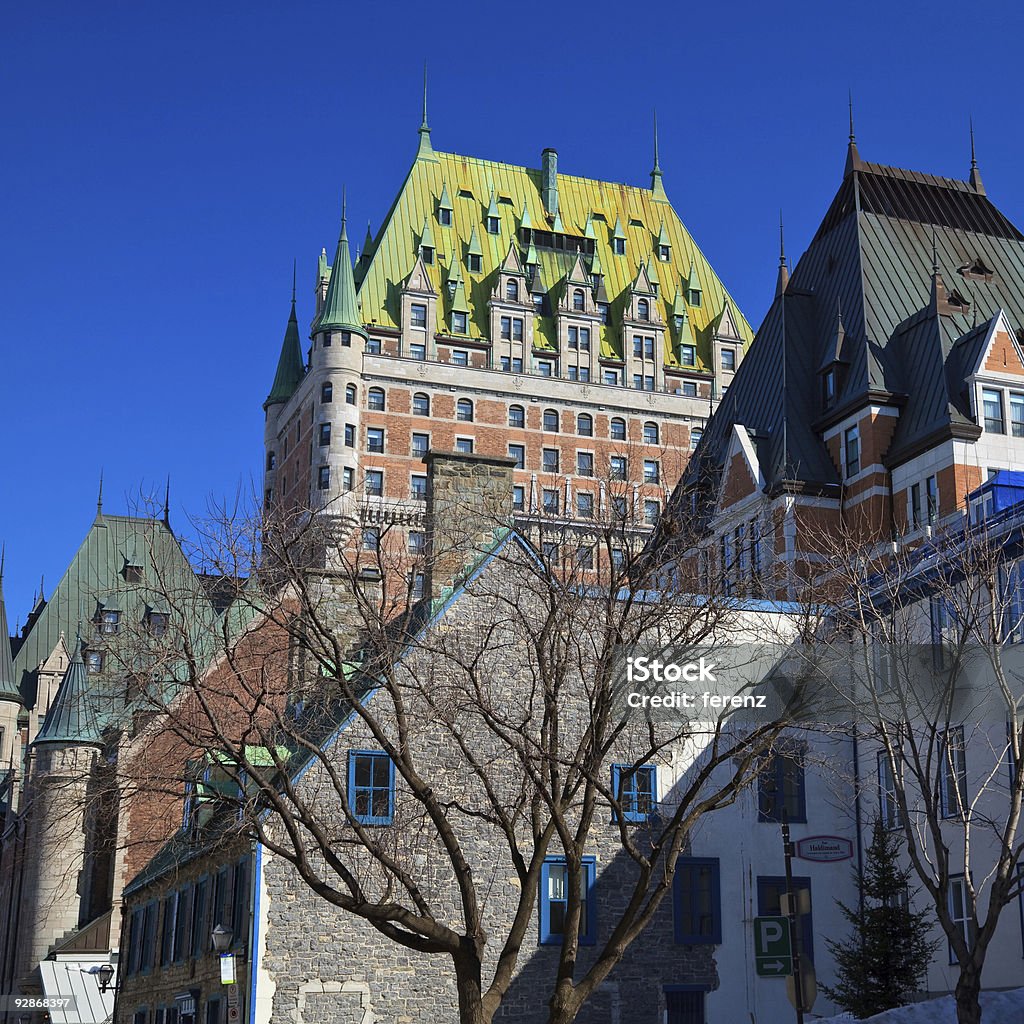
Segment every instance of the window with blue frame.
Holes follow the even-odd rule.
[[[564,935],[569,901],[569,866],[564,858],[552,857],[545,860],[541,868],[539,909],[540,913],[540,944],[561,944]],[[579,931],[579,944],[592,945],[596,940],[596,903],[595,894],[596,862],[593,857],[584,857],[581,862],[579,878],[581,905]]]
[[[656,777],[656,767],[652,765],[635,766],[624,764],[613,764],[612,769],[612,790],[621,808],[623,820],[631,822],[646,822],[655,811],[657,794]],[[615,813],[612,820],[617,821],[619,816]]]
[[[677,943],[690,945],[722,943],[722,929],[720,899],[720,864],[718,858],[680,857],[677,862],[673,888],[673,896],[675,939]]]
[[[349,806],[354,817],[360,824],[375,825],[386,825],[392,822],[394,810],[394,794],[395,780],[393,763],[388,755],[380,751],[349,751],[348,793]]]
[[[805,774],[802,756],[795,752],[785,752],[775,751],[767,758],[760,771],[758,778],[758,820],[764,822],[782,822],[784,813],[789,822],[806,822]]]

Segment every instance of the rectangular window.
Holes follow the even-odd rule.
[[[799,905],[804,902],[808,911],[798,916],[801,950],[801,955],[813,964],[814,960],[814,937],[810,878],[795,876],[793,880],[793,891]],[[771,876],[757,876],[758,914],[762,916],[782,916],[782,898],[788,889],[785,877]]]
[[[426,360],[426,346],[420,343],[410,344],[409,353],[411,359],[422,361]]]
[[[650,337],[644,337],[644,357],[647,359],[653,359],[655,353],[654,338]]]
[[[648,391],[654,391],[654,377],[651,375],[644,375],[644,389]]]
[[[578,328],[574,326],[570,326],[567,330],[567,343],[569,348],[576,349],[578,348]]]
[[[480,273],[482,268],[482,256],[479,254],[474,254],[472,253],[468,255],[468,270],[472,273]]]
[[[921,492],[920,483],[915,483],[911,485],[909,496],[909,512],[908,516],[911,526],[915,528],[922,526]]]
[[[331,422],[326,422],[319,425],[319,432],[318,443],[320,447],[329,447],[331,439]]]
[[[608,303],[602,302],[597,302],[597,308],[598,314],[602,323],[606,324],[608,323],[609,309]]]
[[[579,372],[577,366],[569,366],[567,369],[567,378],[571,381],[578,381],[579,377]]]
[[[347,493],[353,489],[354,485],[354,470],[349,467],[343,467],[343,491]],[[329,486],[329,471],[327,477],[327,486]],[[323,469],[328,469],[328,467],[320,467]]]
[[[643,351],[643,340],[641,336],[633,336],[633,355],[636,357],[642,357]]]
[[[633,385],[634,389],[639,390],[643,390],[643,374],[633,374]]]
[[[367,825],[386,825],[392,822],[394,811],[395,777],[393,763],[388,755],[379,751],[349,751],[348,798],[350,811],[357,822]]]
[[[472,454],[474,450],[474,442],[472,438],[456,438],[455,447],[456,452],[467,454]]]
[[[410,553],[416,555],[420,555],[424,553],[426,549],[426,533],[422,531],[416,531],[410,530],[408,537],[408,545]]]
[[[514,357],[512,360],[512,372],[517,373],[522,373],[523,369],[523,363],[522,358],[518,357]]]
[[[517,444],[509,444],[508,449],[509,457],[515,460],[515,468],[520,469],[525,469],[525,446]]]
[[[585,519],[592,519],[594,514],[594,495],[586,492],[578,492],[576,496],[577,512],[578,518]]]
[[[439,207],[438,212],[438,221],[441,226],[450,226],[452,222],[452,210],[444,207]]]
[[[1003,412],[1002,390],[984,388],[982,392],[982,399],[984,422],[984,428],[987,432],[1005,434],[1005,426]]]
[[[522,318],[515,317],[517,318],[513,318],[512,327],[512,340],[522,342],[524,335],[524,322]]]
[[[594,551],[593,546],[589,545],[582,545],[577,548],[576,555],[576,560],[578,568],[584,570],[592,570],[594,566],[594,561],[593,557]]]
[[[613,253],[620,256],[625,254],[625,239],[621,237],[615,237],[612,239],[613,249]]]
[[[543,504],[544,512],[548,514],[559,514],[559,491],[556,489],[543,489]]]
[[[381,339],[371,338],[366,341],[365,350],[367,354],[381,354]]]
[[[367,451],[371,453],[384,453],[384,432],[383,428],[372,428],[367,428]]]
[[[542,471],[548,473],[559,473],[559,449],[544,448],[542,452]]]
[[[362,532],[362,549],[366,551],[377,552],[380,548],[381,532],[379,528],[373,527],[363,527]]]
[[[655,810],[657,798],[656,767],[652,765],[635,766],[619,764],[612,764],[612,790],[621,808],[623,820],[630,822],[647,822]],[[613,821],[619,820],[617,814],[613,812]]]
[[[523,511],[525,507],[525,488],[520,485],[513,486],[513,494],[512,499],[514,511]]]
[[[1011,392],[1009,394],[1009,398],[1011,429],[1012,436],[1017,437],[1024,437],[1024,393]]]
[[[504,356],[500,356],[500,367],[501,371],[505,372],[509,372],[511,369],[511,361],[510,357]]]
[[[119,629],[120,615],[120,611],[104,610],[101,614],[100,618],[101,624],[101,633],[110,635],[118,633]]]
[[[594,473],[594,458],[593,453],[577,452],[577,475],[588,477],[593,477]]]
[[[579,337],[579,346],[582,351],[589,351],[590,347],[590,328],[580,328]]]
[[[611,507],[614,518],[621,520],[626,520],[628,513],[628,509],[626,497],[617,495],[611,498]]]
[[[721,364],[723,371],[732,372],[735,370],[735,350],[731,348],[721,348]]]
[[[344,444],[348,447],[355,447],[355,442],[356,431],[354,424],[345,424],[344,429]]]
[[[546,858],[541,868],[539,909],[540,913],[540,944],[560,944],[563,939],[568,911],[570,878],[569,867],[564,858]],[[583,857],[579,872],[579,889],[580,911],[578,939],[580,945],[594,945],[596,938],[596,906],[595,889],[596,863],[594,857]]]
[[[902,823],[899,804],[891,766],[888,755],[885,751],[880,751],[877,756],[879,786],[880,820],[883,828],[890,829],[901,827]]]
[[[411,316],[411,326],[417,328],[426,328],[426,320],[427,308],[425,304],[416,303],[412,303],[410,308]]]
[[[209,940],[210,928],[207,927],[207,899],[208,881],[204,877],[198,881],[193,890],[191,937],[191,949],[193,957],[201,957],[205,951],[206,944]]]
[[[696,353],[695,346],[691,345],[682,345],[680,348],[680,362],[682,366],[693,367],[696,365]]]
[[[964,731],[961,726],[947,730],[940,739],[939,750],[941,763],[939,769],[940,812],[943,818],[951,818],[958,817],[967,811],[966,765],[965,758]]]
[[[644,509],[644,521],[646,525],[653,526],[657,523],[660,511],[660,503],[656,500],[649,499],[644,501],[643,507]]]
[[[509,316],[502,316],[500,319],[500,338],[506,340],[511,340],[511,332],[512,318]]]
[[[534,306],[536,315],[543,315],[544,301],[544,297],[542,293],[532,293],[532,299]]]
[[[659,483],[660,475],[659,464],[657,460],[644,460],[644,483]]]
[[[455,349],[450,352],[450,364],[458,366],[468,366],[468,351]]]
[[[627,458],[622,456],[612,456],[610,459],[610,478],[614,481],[625,481],[627,476]]]
[[[206,1024],[221,1024],[221,999],[209,998],[206,1003],[205,1018]]]
[[[175,928],[177,909],[177,891],[168,895],[163,902],[163,913],[161,933],[161,948],[160,963],[162,967],[171,963],[173,958],[173,940]]]
[[[859,426],[852,426],[845,431],[845,454],[846,476],[851,477],[860,472]]]
[[[425,433],[413,433],[411,436],[411,451],[413,455],[424,455],[429,451],[430,435]]]
[[[249,904],[250,900],[249,879],[249,860],[246,856],[235,865],[233,881],[231,927],[233,934],[233,943],[236,947],[247,944],[249,929]]]
[[[559,557],[559,546],[557,542],[549,541],[542,541],[542,556],[550,561],[557,561]]]
[[[951,920],[962,936],[965,942],[970,943],[972,938],[969,908],[969,897],[964,874],[950,876],[948,886],[948,909]],[[949,944],[949,963],[954,964],[958,961],[951,944]]]
[[[590,382],[590,371],[589,367],[579,367],[579,380],[582,382]]]
[[[191,887],[180,889],[177,895],[177,911],[175,923],[173,950],[172,958],[174,962],[181,962],[187,956],[187,946],[191,928],[190,914],[192,902],[191,895]]]
[[[462,334],[467,334],[468,316],[466,312],[458,311],[453,311],[451,315],[451,324],[453,333]]]
[[[619,386],[621,380],[619,370],[603,370],[603,381],[605,385],[612,386]]]
[[[782,822],[784,810],[790,822],[806,822],[805,772],[802,757],[795,753],[775,751],[762,764],[758,777],[758,820],[764,822]]]
[[[413,500],[418,501],[425,502],[427,497],[427,485],[428,479],[426,475],[413,475],[411,478],[411,496]]]
[[[366,474],[365,485],[365,491],[368,496],[374,496],[379,497],[383,495],[383,470],[368,470]]]
[[[934,525],[937,521],[939,505],[938,496],[937,477],[933,475],[926,478],[926,502],[927,520],[930,525]]]
[[[680,944],[690,945],[722,943],[722,928],[720,898],[720,866],[718,858],[679,857],[677,861],[673,887],[675,941]]]
[[[1000,573],[1001,609],[1002,619],[1002,639],[1008,643],[1019,643],[1024,641],[1024,561],[1018,561],[1002,566]]]
[[[537,371],[540,376],[547,377],[551,377],[553,373],[553,364],[548,361],[539,361],[537,365]]]

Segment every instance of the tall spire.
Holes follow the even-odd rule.
[[[165,489],[165,499],[163,513],[163,521],[166,527],[170,528],[169,517],[169,506],[170,484],[170,475],[168,472]],[[293,285],[293,310],[294,308],[294,283]]]
[[[0,700],[17,700],[20,704],[20,695],[16,683],[3,590],[3,581],[5,558],[5,544],[0,550]]]
[[[417,158],[425,156],[431,156],[433,152],[430,136],[430,129],[427,117],[427,65],[424,61],[423,76],[422,115],[421,125],[418,130],[419,136],[419,141],[417,153]]]
[[[343,191],[341,230],[322,312],[314,329],[317,333],[325,331],[353,331],[365,337],[365,331],[359,317],[346,223],[346,199]]]
[[[653,116],[654,150],[654,164],[651,173],[651,190],[655,199],[667,199],[663,184],[662,175],[662,171],[660,167],[657,119],[657,114],[655,109]]]
[[[87,674],[82,656],[82,643],[80,635],[77,640],[72,660],[63,678],[34,743],[75,744],[102,746],[102,738],[98,721],[89,691]]]
[[[264,410],[275,404],[283,404],[291,397],[305,373],[296,313],[296,276],[295,265],[293,261],[293,285],[290,314],[287,324],[274,380],[270,391],[264,403]],[[165,523],[169,524],[169,476],[165,506]]]
[[[852,89],[849,95],[849,131],[848,150],[845,169],[844,176],[849,175],[852,171],[860,169],[861,163],[855,137],[853,105],[852,94]]]
[[[789,272],[786,259],[784,245],[784,228],[782,211],[780,208],[779,229],[779,263],[775,296],[777,297],[785,292],[787,286],[789,281]]]
[[[973,117],[970,120],[970,138],[971,160],[969,182],[976,193],[982,195],[986,194],[977,163],[975,148],[975,139],[973,125]]]

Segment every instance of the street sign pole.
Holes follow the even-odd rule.
[[[787,898],[786,916],[788,917],[792,950],[792,964],[795,998],[793,1002],[796,1013],[796,1024],[804,1024],[804,997],[801,970],[801,930],[799,926],[797,899],[793,884],[792,862],[794,847],[791,841],[787,812],[783,807],[781,829],[784,849],[785,874]]]

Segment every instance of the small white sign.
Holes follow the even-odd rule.
[[[235,970],[235,958],[233,953],[224,953],[220,955],[220,965],[221,983],[227,985],[233,985],[236,983]]]
[[[801,839],[796,844],[797,856],[802,859],[815,862],[833,862],[851,859],[853,855],[853,845],[851,841],[842,837],[834,836],[814,836]]]

